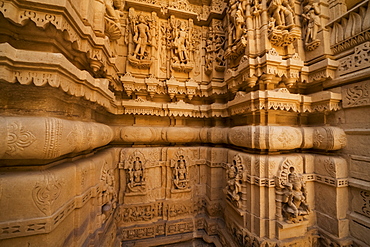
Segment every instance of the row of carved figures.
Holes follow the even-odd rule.
[[[120,156],[120,166],[125,170],[126,174],[127,185],[126,192],[129,193],[144,193],[146,190],[146,161],[144,156],[141,152],[137,151],[131,156],[126,160],[124,150],[122,150]],[[185,190],[190,188],[189,179],[189,165],[184,155],[185,154],[178,154],[177,159],[171,160],[172,175],[173,187],[176,190]]]
[[[111,40],[116,40],[123,35],[125,43],[128,47],[128,61],[132,66],[142,68],[150,68],[153,59],[159,59],[163,68],[169,60],[173,70],[190,72],[196,65],[196,53],[199,49],[199,45],[201,41],[201,30],[194,26],[192,19],[184,20],[176,19],[173,15],[166,21],[160,20],[155,12],[149,13],[138,12],[131,7],[126,15],[123,11],[123,3],[119,1],[105,0],[101,8],[105,8],[105,33]],[[224,54],[227,49],[232,50],[237,48],[233,47],[240,41],[245,45],[248,38],[247,31],[258,30],[265,24],[268,28],[268,37],[271,43],[277,46],[287,46],[301,37],[301,29],[298,24],[293,1],[285,0],[268,0],[266,6],[259,0],[229,0],[226,15],[227,24],[226,31],[211,38],[212,34],[207,34],[206,47],[206,73],[210,68],[209,63],[213,60],[221,67],[225,66]],[[312,0],[304,0],[302,11],[302,28],[304,35],[304,42],[307,50],[314,50],[321,44],[317,36],[321,27],[322,29],[319,3]],[[103,28],[94,28],[98,31]],[[215,55],[210,52],[215,52]]]
[[[305,215],[308,215],[310,210],[307,201],[307,191],[305,182],[303,178],[302,174],[298,174],[294,165],[290,160],[286,160],[283,164],[276,179],[277,203],[277,215],[280,220],[284,220],[289,223],[294,223],[303,220]],[[145,165],[146,161],[144,156],[141,152],[136,151],[126,159],[126,153],[121,149],[119,166],[125,170],[127,184],[126,193],[145,193],[146,189],[146,172]],[[243,177],[244,171],[242,159],[239,155],[236,155],[231,164],[226,164],[226,186],[224,190],[227,199],[234,205],[239,208],[241,207],[242,195],[242,186],[244,179]],[[176,190],[185,190],[190,189],[189,168],[189,162],[183,153],[179,152],[174,160],[173,158],[170,163],[172,172],[172,188]]]

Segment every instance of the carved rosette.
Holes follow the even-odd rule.
[[[139,151],[135,151],[134,153],[130,155],[126,161],[124,161],[124,168],[126,172],[127,187],[126,188],[127,193],[142,193],[146,192],[146,172],[145,168],[146,160],[143,154]]]
[[[240,155],[235,155],[232,164],[227,164],[226,171],[226,175],[227,183],[226,187],[224,191],[226,194],[227,199],[239,208],[240,206],[241,208],[241,195],[242,197],[241,187],[243,178],[243,174],[244,168],[242,159]]]
[[[297,173],[296,168],[291,160],[286,159],[282,164],[277,177],[276,178],[276,208],[277,216],[278,220],[283,221],[283,220],[287,223],[297,223],[304,220],[304,216],[309,214],[310,210],[307,201],[307,194],[306,185],[302,175]]]
[[[176,152],[175,157],[176,158],[171,160],[172,176],[173,186],[175,190],[186,190],[190,188],[190,184],[189,171],[190,163],[189,158],[185,153],[184,149],[180,149]]]

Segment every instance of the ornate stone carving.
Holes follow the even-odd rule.
[[[129,206],[121,207],[120,210],[120,215],[119,220],[123,221],[124,222],[132,222],[149,221],[156,217],[162,216],[163,214],[163,203],[161,202],[157,202],[159,203],[148,204],[137,206]]]
[[[7,147],[6,153],[9,155],[14,155],[17,151],[21,151],[25,149],[24,148],[28,147],[33,143],[36,141],[36,137],[29,131],[24,129],[24,128],[20,122],[14,122],[8,125]]]
[[[360,194],[364,203],[362,207],[362,212],[368,216],[370,216],[370,195],[369,191],[361,191]]]
[[[153,13],[151,17],[145,16],[144,17],[143,13],[137,14],[134,8],[130,8],[128,15],[128,31],[126,39],[128,44],[129,51],[128,60],[132,66],[144,69],[149,68],[152,62],[151,58],[154,54],[150,47],[156,46],[156,38],[155,33],[156,27],[158,20],[157,16]]]
[[[302,17],[304,18],[305,28],[305,46],[306,50],[311,51],[315,49],[319,46],[321,41],[317,38],[317,34],[321,25],[320,13],[321,13],[318,3],[314,2],[314,0],[307,0],[306,4],[303,8],[303,12]]]
[[[109,38],[112,41],[118,40],[122,35],[120,21],[120,10],[123,6],[121,5],[121,1],[117,0],[104,0],[105,5],[105,9],[106,9],[104,18],[105,20],[105,33]]]
[[[183,149],[179,149],[175,155],[176,159],[171,160],[171,165],[173,176],[172,174],[172,179],[174,187],[177,190],[185,190],[190,188],[190,183],[189,185],[190,180],[189,175],[189,166],[190,166],[188,158],[187,158]]]
[[[192,54],[191,54],[193,47],[192,35],[193,27],[193,23],[191,19],[187,21],[183,20],[178,20],[172,15],[169,20],[169,25],[167,31],[167,43],[171,52],[170,58],[171,58],[171,68],[177,71],[187,72],[191,71],[194,67],[194,62],[192,58]]]
[[[346,8],[343,2],[339,3],[335,2],[334,6],[338,8],[342,8],[342,11],[332,19],[333,21],[328,25],[331,30],[330,35],[330,42],[332,51],[337,54],[343,51],[351,48],[357,46],[365,41],[370,41],[370,9],[368,3],[364,1],[358,4],[345,14]],[[329,11],[330,14],[333,14],[332,11]]]
[[[300,38],[300,31],[295,23],[294,12],[294,7],[289,0],[271,0],[267,2],[268,8],[268,12],[270,17],[268,25],[269,32],[268,36],[271,43],[277,46],[286,46],[292,43],[296,40]]]
[[[135,151],[132,155],[131,154],[125,162],[124,170],[125,169],[126,170],[127,186],[127,192],[132,192],[136,193],[140,192],[142,193],[146,191],[146,173],[145,166],[146,160],[143,154],[139,151]]]
[[[55,178],[53,174],[49,172],[45,172],[44,175],[44,180],[37,182],[35,186],[32,191],[32,197],[36,205],[39,209],[42,212],[47,216],[51,214],[51,208],[54,203],[58,198],[61,192],[62,184],[62,182]]]
[[[340,66],[339,64],[338,71],[339,75],[342,75],[350,73],[361,69],[365,69],[369,67],[368,65],[370,62],[370,42],[366,42],[354,48],[354,54],[345,57],[339,60]]]
[[[115,183],[114,170],[112,169],[108,169],[107,167],[108,163],[105,163],[102,168],[100,180],[101,184],[101,189],[98,198],[100,206],[101,204],[102,210],[102,223],[104,223],[114,211],[116,207],[117,203],[117,193],[115,189]]]
[[[298,174],[294,165],[293,162],[288,159],[283,162],[278,175],[276,178],[277,208],[277,215],[279,220],[283,219],[288,223],[296,223],[303,220],[305,215],[308,215],[310,210],[307,201],[307,192],[305,183],[302,174]]]
[[[232,164],[227,164],[226,174],[227,184],[225,191],[227,198],[230,201],[238,207],[242,206],[241,205],[241,197],[242,193],[241,190],[241,186],[243,178],[243,174],[244,170],[242,159],[240,155],[236,155],[233,159],[233,160]]]
[[[370,83],[368,82],[361,82],[359,83],[358,83],[343,87],[342,91],[343,99],[343,107],[346,108],[362,106],[370,105]]]

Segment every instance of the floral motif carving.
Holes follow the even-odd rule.
[[[322,135],[318,129],[315,129],[313,135],[313,147],[315,148],[319,148],[324,140],[324,136]]]
[[[355,48],[354,54],[351,55],[339,60],[340,66],[339,64],[338,71],[340,75],[341,75],[349,73],[357,70],[362,69],[368,68],[368,64],[370,63],[370,42],[366,42],[356,47]]]
[[[242,159],[240,155],[236,155],[233,159],[233,160],[232,164],[227,164],[226,174],[227,184],[225,191],[228,200],[235,204],[238,207],[242,206],[241,205],[241,201],[240,203],[242,191],[241,190],[241,186],[243,177],[243,173],[244,169]]]
[[[57,180],[53,174],[49,172],[44,173],[44,177],[43,181],[37,182],[35,186],[32,191],[32,197],[36,205],[39,209],[42,212],[46,215],[50,214],[51,207],[57,199],[59,196],[61,192],[62,184],[59,180]]]
[[[360,194],[364,203],[362,207],[362,212],[366,214],[368,216],[370,216],[370,193],[367,191],[361,191]]]
[[[6,153],[9,155],[12,155],[18,151],[22,151],[36,141],[36,138],[33,133],[27,130],[25,130],[21,123],[17,122],[12,123],[8,125],[7,147]]]
[[[288,223],[296,223],[303,220],[305,215],[308,215],[310,210],[307,201],[307,194],[306,185],[302,175],[297,173],[293,162],[287,159],[288,160],[284,161],[277,177],[276,176],[277,211],[277,215],[279,220],[284,220]]]
[[[364,83],[359,83],[345,87],[343,93],[344,93],[343,106],[344,107],[354,107],[368,105],[370,104],[370,83],[368,82],[362,82]]]
[[[335,177],[336,173],[336,168],[335,161],[333,159],[329,158],[328,158],[324,160],[324,165],[325,169],[331,177]]]

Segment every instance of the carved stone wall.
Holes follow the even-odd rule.
[[[2,0],[0,6],[0,211],[0,246],[262,246],[365,246],[369,243],[370,215],[370,171],[369,166],[370,88],[370,2],[366,0],[295,1],[283,0],[203,0],[85,0],[53,1]]]

